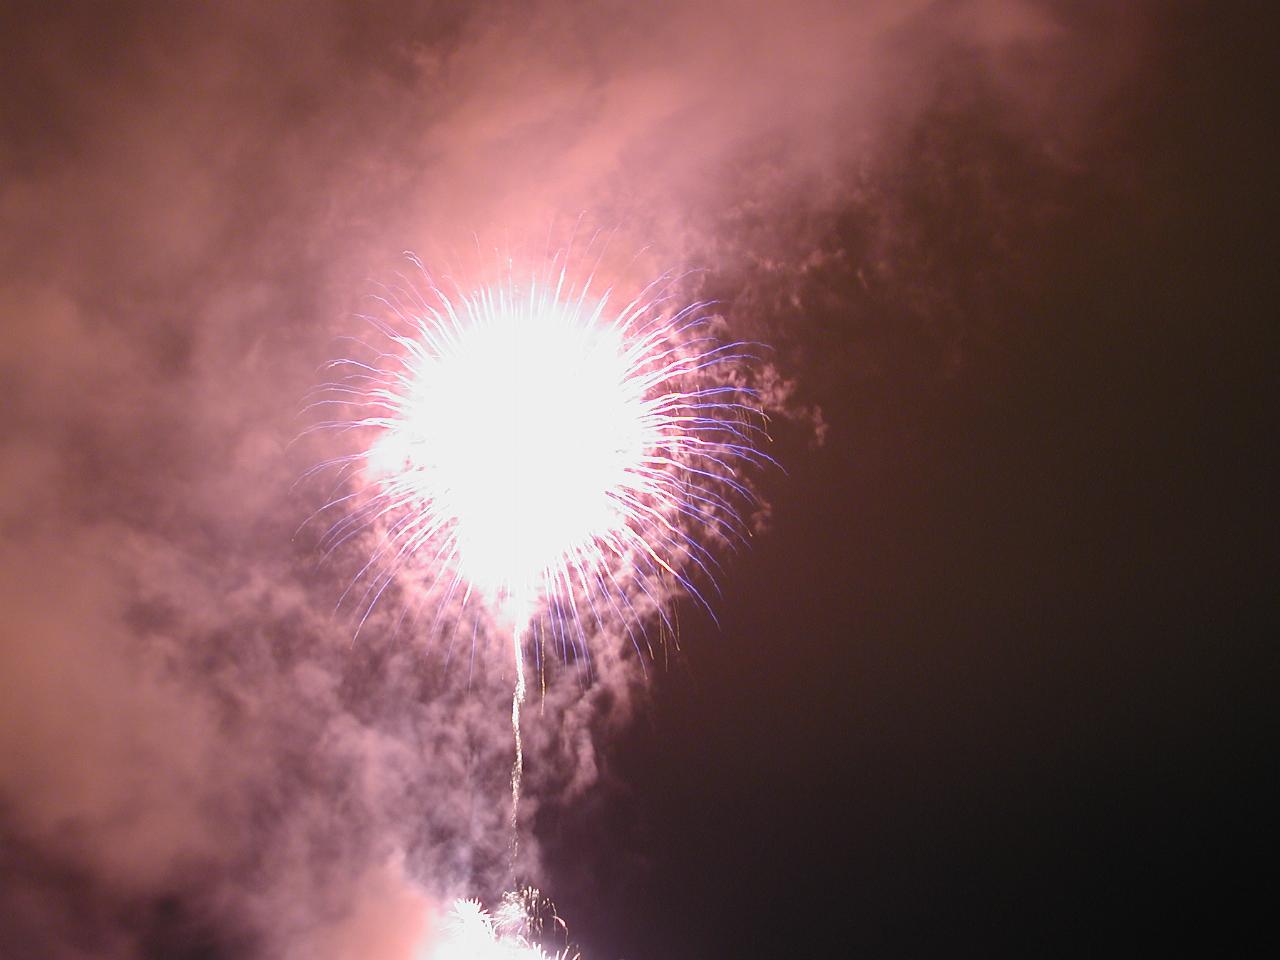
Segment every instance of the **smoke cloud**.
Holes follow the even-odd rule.
[[[301,402],[344,335],[361,335],[365,296],[403,267],[402,249],[447,262],[459,250],[504,248],[585,218],[646,271],[696,268],[689,293],[718,298],[731,333],[778,342],[777,362],[763,374],[769,406],[821,442],[827,423],[806,391],[802,293],[813,273],[848,255],[820,244],[828,219],[851,208],[870,211],[866,261],[888,271],[868,281],[890,284],[903,229],[889,176],[924,111],[981,86],[1019,143],[1064,166],[1122,62],[1122,39],[1106,49],[1049,5],[1015,0],[700,3],[222,4],[207,6],[10,4],[0,24],[0,407],[0,872],[0,952],[12,957],[211,956],[407,959],[425,941],[439,904],[460,893],[494,895],[507,877],[510,664],[469,635],[395,629],[397,602],[385,602],[354,644],[351,620],[332,611],[360,561],[353,550],[319,566],[314,528],[301,527],[324,495],[295,481],[314,462],[346,452],[332,435],[299,442]],[[596,638],[592,673],[555,669],[529,709],[529,823],[538,809],[592,788],[609,738],[645,698],[646,683],[624,636]],[[528,837],[525,871],[539,879],[537,839]],[[1106,35],[1127,36],[1119,13]],[[1087,44],[1096,69],[1079,70]]]

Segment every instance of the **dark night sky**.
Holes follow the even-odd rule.
[[[806,956],[827,938],[848,943],[848,955],[926,955],[983,948],[1046,955],[1263,944],[1275,936],[1255,884],[1269,872],[1262,834],[1275,806],[1264,785],[1274,764],[1275,554],[1265,422],[1274,428],[1274,302],[1262,292],[1274,283],[1261,200],[1267,183],[1257,93],[1262,52],[1242,22],[1170,8],[1155,32],[1162,70],[1140,79],[1100,110],[1089,156],[1075,171],[1047,170],[984,122],[981,103],[936,112],[911,133],[918,149],[894,175],[917,232],[907,281],[947,291],[942,329],[893,281],[867,290],[838,270],[813,282],[831,355],[807,384],[842,436],[816,454],[782,436],[788,479],[777,482],[775,535],[745,561],[726,600],[723,631],[687,639],[686,665],[665,679],[658,706],[613,753],[618,798],[563,832],[566,863],[584,836],[605,850],[561,905],[593,904],[597,920],[663,956],[672,926],[693,946],[680,956]],[[601,919],[599,888],[634,849],[663,883]],[[858,242],[863,210],[833,216],[823,241],[843,248]],[[873,377],[850,377],[850,356],[871,346],[884,363]],[[959,342],[964,362],[944,378],[941,357]]]
[[[659,261],[691,264],[737,335],[766,340],[789,393],[777,397],[767,531],[727,563],[715,624],[683,605],[679,643],[639,681],[606,653],[590,692],[571,676],[551,697],[530,763],[539,876],[589,960],[828,955],[935,955],[943,950],[1068,954],[1260,945],[1275,938],[1252,871],[1265,873],[1277,605],[1269,451],[1274,435],[1273,170],[1263,92],[1271,50],[1244,5],[990,2],[951,5],[695,4],[641,15],[611,4],[409,6],[356,18],[340,5],[207,14],[20,5],[0,17],[0,405],[0,605],[0,957],[406,958],[407,917],[468,869],[487,883],[504,843],[501,810],[476,811],[506,776],[504,677],[465,688],[429,658],[375,637],[356,646],[328,610],[345,572],[314,573],[314,541],[291,536],[312,505],[290,487],[312,451],[289,448],[300,400],[376,279],[400,269],[401,249],[430,253],[477,232],[522,234],[583,208]]]

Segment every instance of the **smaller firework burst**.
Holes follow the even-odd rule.
[[[475,899],[458,899],[444,921],[442,938],[420,960],[579,960],[581,955],[567,946],[552,956],[538,943],[546,934],[546,917],[563,932],[565,927],[548,900],[534,887],[526,887],[519,891],[506,894],[497,910],[490,913]]]

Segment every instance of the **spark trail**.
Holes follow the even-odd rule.
[[[515,748],[515,755],[511,776],[512,804],[511,818],[512,836],[512,861],[517,860],[519,840],[518,819],[523,771],[523,746],[521,728],[520,711],[526,695],[526,683],[522,642],[523,630],[520,626],[512,632],[516,675],[516,681],[513,693],[511,718]]]
[[[645,617],[656,616],[670,629],[665,606],[673,596],[685,592],[705,605],[698,587],[714,583],[714,548],[743,542],[749,534],[737,508],[752,499],[743,472],[769,459],[760,451],[765,421],[749,383],[751,345],[722,342],[713,334],[717,319],[702,302],[679,307],[674,298],[679,278],[661,277],[627,299],[596,286],[593,274],[577,285],[560,257],[522,276],[509,264],[498,282],[446,289],[426,275],[426,295],[408,287],[386,290],[387,317],[370,319],[388,341],[368,357],[334,363],[345,376],[324,388],[318,402],[356,411],[354,417],[325,424],[371,437],[366,450],[336,462],[362,476],[357,491],[330,504],[345,511],[325,535],[327,552],[365,530],[375,530],[376,546],[350,589],[361,583],[360,625],[399,574],[411,566],[434,590],[438,616],[460,596],[463,607],[477,595],[493,624],[511,631],[516,676],[511,713],[516,752],[511,777],[513,828],[517,827],[523,765],[520,710],[526,695],[525,646],[532,641],[542,664],[547,646],[590,661],[589,635],[624,631],[639,652]]]

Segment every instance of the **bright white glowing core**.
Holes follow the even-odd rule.
[[[370,466],[396,486],[398,495],[425,506],[451,526],[457,564],[468,580],[491,597],[532,598],[543,571],[567,554],[619,531],[628,520],[619,495],[639,485],[646,450],[655,444],[654,428],[620,330],[577,303],[561,303],[537,290],[489,292],[466,303],[464,314],[414,349],[412,376],[398,400],[398,417],[371,450]]]
[[[369,430],[371,443],[358,455],[335,462],[358,465],[364,484],[331,504],[359,503],[325,535],[329,551],[367,527],[379,531],[378,543],[355,581],[366,584],[360,603],[365,618],[399,572],[411,565],[444,606],[462,583],[461,606],[475,593],[500,620],[509,621],[519,651],[522,633],[546,611],[544,638],[585,652],[588,633],[613,619],[636,641],[635,627],[651,612],[666,621],[664,602],[682,590],[706,605],[695,583],[714,583],[712,546],[745,542],[748,533],[737,507],[753,499],[740,471],[769,460],[757,447],[767,436],[750,380],[751,344],[722,342],[713,334],[717,321],[697,302],[674,310],[671,280],[661,277],[627,300],[568,281],[563,268],[448,295],[432,282],[428,297],[394,288],[383,301],[399,323],[375,322],[391,344],[368,360],[339,361],[348,376],[328,386],[322,404],[355,405],[363,415],[328,425]]]
[[[551,960],[544,951],[517,933],[509,932],[504,929],[512,920],[502,914],[495,918],[487,913],[476,900],[462,899],[456,901],[445,922],[444,936],[423,956],[421,960]],[[508,904],[503,906],[508,914],[516,908]],[[522,914],[514,919],[525,920]]]

